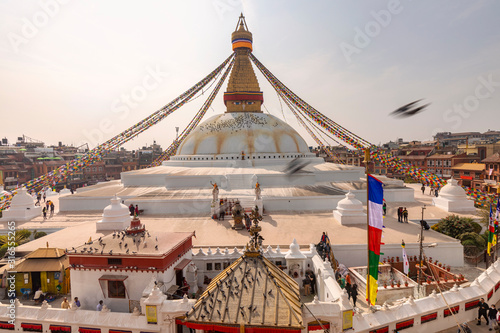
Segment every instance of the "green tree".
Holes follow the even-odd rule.
[[[35,239],[37,239],[47,235],[47,233],[42,231],[38,231],[40,232],[36,232],[34,238]]]
[[[434,226],[433,225],[433,230],[440,232],[454,238],[458,239],[459,236],[465,233],[469,233],[473,232],[476,233],[480,232],[482,228],[479,224],[474,222],[473,219],[469,218],[460,217],[456,215],[450,215],[442,219]]]
[[[487,241],[483,236],[478,233],[474,232],[467,232],[458,236],[458,238],[463,246],[473,246],[477,248],[479,250],[484,250],[487,246]]]

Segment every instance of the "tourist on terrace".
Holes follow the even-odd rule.
[[[425,184],[422,184],[421,190],[422,192],[423,195],[425,191]]]
[[[139,210],[138,205],[135,205],[135,216],[139,216]]]
[[[134,210],[135,212],[134,206],[135,205],[131,204],[129,206],[129,211],[131,216],[134,216]]]
[[[97,303],[96,311],[102,311],[103,307],[103,300],[100,300],[98,304]]]
[[[42,211],[43,215],[43,220],[46,220],[47,218],[47,211],[46,207],[43,207]]]
[[[497,314],[498,312],[495,305],[493,304],[492,304],[488,312],[488,317],[490,321],[489,324],[489,331],[492,331],[497,325]]]
[[[68,301],[67,297],[64,297],[63,302],[61,304],[61,308],[64,309],[70,309],[70,307],[71,307],[69,302]]]
[[[78,297],[75,297],[74,299],[74,303],[77,308],[78,308],[82,305],[81,304],[79,300]]]
[[[385,217],[387,210],[387,206],[384,198],[383,207],[382,205],[383,210],[383,214]]]
[[[405,206],[402,213],[403,215],[403,221],[406,223],[408,223],[408,211],[406,207]]]
[[[358,287],[355,281],[351,288],[351,295],[353,302],[353,307],[357,306],[356,305],[357,298],[358,292]]]
[[[481,325],[481,317],[484,317],[486,320],[486,324],[489,325],[489,320],[487,315],[489,308],[488,304],[484,302],[484,298],[481,298],[478,305],[478,320],[477,325]]]
[[[402,224],[403,214],[403,209],[402,207],[398,207],[397,214],[398,218],[398,222],[401,222]]]

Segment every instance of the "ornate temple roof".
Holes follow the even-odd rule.
[[[262,219],[256,210],[252,213],[254,225],[250,228],[251,239],[243,256],[238,259],[213,279],[191,310],[186,315],[184,325],[197,329],[214,330],[232,333],[233,329],[237,333],[241,326],[258,328],[263,327],[281,328],[296,331],[303,329],[302,313],[299,286],[293,279],[267,259],[263,257],[260,249],[263,238],[259,234],[261,228],[257,222]]]
[[[187,321],[192,323],[229,325],[262,326],[281,327],[301,329],[302,325],[301,302],[300,304],[299,287],[295,281],[270,261],[260,255],[251,257],[244,255],[238,259],[224,271],[214,278],[194,307],[188,314]]]

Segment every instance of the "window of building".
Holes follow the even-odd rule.
[[[221,270],[221,263],[215,263],[215,270],[217,271]]]
[[[212,263],[207,263],[206,266],[206,270],[208,271],[212,271],[213,268]]]
[[[229,263],[228,262],[224,262],[223,267],[225,270],[228,266],[229,268]]]
[[[126,291],[125,286],[123,281],[108,281],[108,297],[111,298],[126,298]]]
[[[122,265],[122,259],[120,258],[108,258],[108,265]]]

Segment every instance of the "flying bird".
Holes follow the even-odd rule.
[[[430,105],[432,103],[428,103],[424,105],[418,107],[418,103],[423,100],[421,99],[416,101],[415,101],[405,105],[397,109],[391,113],[389,114],[391,115],[398,118],[404,118],[413,116],[423,111],[426,107]]]

